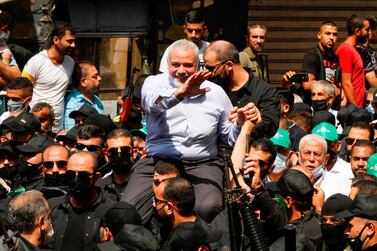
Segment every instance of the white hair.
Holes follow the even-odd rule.
[[[320,81],[316,81],[311,85],[311,89],[312,91],[314,87],[319,85],[320,86],[326,87],[325,88],[325,92],[326,92],[328,96],[334,96],[335,98],[335,89],[332,84],[331,85],[328,81],[322,80],[318,80]]]
[[[315,141],[316,141],[323,145],[324,150],[324,154],[328,153],[327,152],[327,144],[326,140],[322,137],[316,134],[310,134],[306,135],[302,138],[301,139],[299,143],[299,150],[300,152],[303,146],[306,142]]]
[[[171,52],[174,50],[183,51],[189,50],[193,50],[195,54],[195,65],[198,65],[199,63],[199,48],[192,42],[186,39],[182,39],[175,41],[170,47],[169,45],[168,58],[168,64],[170,61]]]

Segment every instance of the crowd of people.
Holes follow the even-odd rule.
[[[159,74],[140,77],[136,84],[131,112],[125,123],[109,116],[97,94],[102,79],[94,63],[74,60],[69,54],[75,49],[75,32],[68,23],[55,23],[50,38],[50,47],[33,56],[21,70],[7,46],[0,53],[0,85],[6,90],[7,110],[0,116],[0,231],[1,235],[0,250],[173,250],[285,250],[288,240],[284,240],[287,225],[295,228],[295,241],[289,244],[297,250],[344,250],[348,246],[353,250],[377,250],[377,156],[375,152],[377,101],[376,56],[370,45],[377,43],[377,18],[352,15],[347,21],[347,38],[336,48],[338,26],[332,21],[324,21],[319,28],[317,45],[308,51],[303,60],[302,72],[287,71],[282,77],[282,86],[277,88],[269,84],[268,59],[263,51],[267,36],[267,27],[258,24],[248,27],[248,47],[240,52],[232,43],[222,40],[207,42],[203,37],[207,28],[204,17],[197,9],[187,14],[183,28],[186,38],[174,42],[166,50],[160,64]],[[0,11],[0,40],[9,37],[9,15]]]

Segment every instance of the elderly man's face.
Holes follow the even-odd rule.
[[[170,56],[168,62],[168,66],[170,75],[174,78],[174,82],[175,81],[182,84],[192,75],[196,72],[197,68],[197,56],[194,50],[190,48],[185,50],[179,49],[174,48],[170,53]]]
[[[315,140],[311,140],[303,143],[301,149],[299,150],[300,156],[300,160],[302,165],[307,168],[311,171],[317,168],[324,163],[327,157],[325,150],[325,148],[319,141]]]

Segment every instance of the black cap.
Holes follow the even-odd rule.
[[[39,120],[31,113],[23,112],[16,117],[11,119],[9,118],[3,121],[2,126],[0,127],[9,129],[15,132],[21,132],[19,133],[26,132],[30,132],[28,131],[35,132],[39,132],[41,129],[41,124]]]
[[[62,135],[60,135],[56,136],[56,140],[58,141],[62,141],[66,139],[70,140],[74,142],[77,142],[77,139],[79,128],[75,126],[73,126],[66,134]]]
[[[98,111],[97,113],[96,109],[89,105],[85,104],[78,109],[80,110],[76,110],[69,113],[69,118],[75,119],[78,116],[82,116],[87,117],[91,115],[98,114]]]
[[[147,229],[142,226],[126,224],[121,230],[115,237],[113,241],[109,241],[98,244],[98,249],[102,251],[130,250],[154,251],[158,250],[158,243],[156,239],[152,233]]]
[[[305,103],[295,103],[293,106],[292,110],[291,110],[290,114],[293,114],[297,112],[305,112],[311,115],[312,115],[312,110],[311,106]]]
[[[35,134],[26,144],[22,145],[16,146],[17,150],[24,153],[37,153],[42,152],[48,147],[52,145],[55,145],[55,141],[50,137],[44,134]]]
[[[314,112],[312,120],[312,128],[313,128],[317,125],[323,122],[326,122],[335,126],[336,124],[336,120],[334,115],[328,111],[323,110],[321,111]]]
[[[94,125],[101,129],[106,136],[109,132],[110,132],[115,129],[117,129],[117,127],[113,121],[111,119],[109,115],[95,114],[96,115],[91,115],[85,119],[84,124],[85,125]]]
[[[277,186],[281,195],[285,197],[288,196],[292,197],[295,200],[302,201],[306,201],[312,198],[314,190],[313,186],[309,178],[301,171],[292,169],[288,169],[279,180],[277,183]]]
[[[125,224],[140,225],[141,225],[141,218],[137,211],[135,207],[126,202],[119,202],[110,208],[106,213],[103,218],[104,222],[111,232],[113,236],[117,235]]]
[[[372,220],[377,220],[377,195],[371,194],[362,193],[358,193],[353,201],[351,205],[348,209],[341,212],[335,215],[336,218],[348,218],[356,216],[362,218]]]
[[[332,216],[338,213],[347,209],[351,206],[352,201],[348,196],[338,193],[333,195],[326,199],[321,211],[321,214],[325,216]]]
[[[14,155],[18,155],[17,154],[15,151],[14,147],[11,143],[10,141],[6,141],[0,144],[0,152],[7,152]]]

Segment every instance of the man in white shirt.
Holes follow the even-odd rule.
[[[258,110],[251,102],[238,110],[236,122],[232,123],[227,120],[232,106],[231,102],[221,87],[206,80],[212,72],[204,71],[196,72],[198,65],[198,49],[196,45],[188,40],[182,39],[173,43],[168,58],[170,72],[148,77],[145,82],[142,89],[142,104],[145,111],[148,131],[146,145],[148,157],[140,160],[135,165],[122,199],[136,206],[144,222],[152,212],[152,198],[153,194],[151,185],[154,163],[161,159],[169,159],[175,161],[182,176],[191,181],[195,189],[196,197],[196,203],[195,208],[198,213],[205,221],[210,222],[222,209],[222,197],[223,177],[222,162],[217,156],[217,143],[219,138],[226,144],[233,145],[239,134],[240,128],[246,120],[254,120],[258,115]]]
[[[70,56],[66,55],[75,48],[75,36],[73,31],[69,24],[65,23],[56,23],[54,28],[51,33],[51,48],[42,51],[30,59],[25,66],[22,73],[22,76],[28,78],[34,85],[32,101],[30,105],[31,107],[38,102],[44,102],[48,103],[53,107],[55,114],[56,122],[53,128],[54,133],[62,129],[62,120],[64,112],[64,96],[72,74],[74,66],[74,61]]]
[[[322,122],[312,129],[312,133],[318,135],[322,137],[326,140],[328,147],[328,152],[329,158],[325,165],[324,172],[315,184],[319,186],[324,191],[325,195],[325,200],[334,194],[339,193],[343,194],[348,196],[351,190],[352,179],[354,176],[351,169],[350,165],[339,157],[338,156],[338,152],[337,150],[339,145],[338,136],[336,129],[334,126],[326,122]]]

